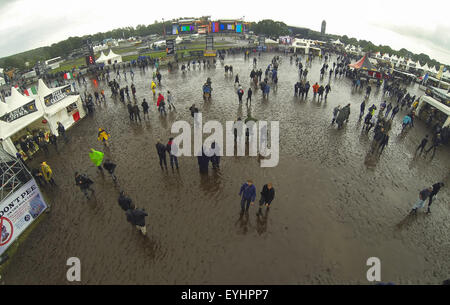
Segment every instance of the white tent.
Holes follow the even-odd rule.
[[[177,36],[176,40],[175,38],[175,43],[178,44],[182,42],[183,40],[183,39],[179,37],[181,36]]]
[[[338,38],[337,40],[332,42],[334,44],[339,45],[343,45],[343,44]]]
[[[423,69],[425,73],[426,72],[430,71],[430,69],[427,64],[426,62],[424,65],[424,66],[421,67],[422,71]]]
[[[115,54],[112,50],[111,48],[110,51],[107,57],[108,57],[108,60],[111,60],[111,63],[118,63],[122,62],[122,56],[120,55]]]
[[[432,66],[429,71],[433,74],[437,74],[438,72],[434,66]]]
[[[3,79],[5,78],[0,77],[0,86],[6,84],[5,80]]]
[[[448,117],[442,126],[443,127],[445,127],[450,125],[450,107],[440,102],[429,96],[423,95],[425,96],[420,97],[418,107],[417,105],[416,113],[419,114],[422,107],[425,102],[442,112]]]
[[[96,60],[97,63],[105,63],[107,60],[107,58],[104,54],[102,50],[100,57],[97,59]]]
[[[4,149],[8,152],[14,155],[18,151],[14,143],[19,138],[27,134],[26,130],[23,129],[32,125],[34,129],[45,129],[45,124],[39,119],[42,119],[44,112],[41,103],[35,98],[25,96],[18,92],[16,88],[12,87],[11,90],[11,95],[5,98],[7,103],[0,102],[0,136],[3,140],[2,144]]]
[[[66,129],[70,127],[80,119],[86,115],[81,99],[79,95],[71,95],[71,85],[67,85],[55,88],[48,88],[43,81],[39,78],[38,97],[44,109],[44,116],[47,120],[52,133],[58,135],[57,128],[57,122],[61,122]]]
[[[278,42],[273,40],[269,38],[266,38],[265,40],[265,44],[280,44]]]
[[[115,54],[110,48],[110,51],[108,55],[106,57],[102,52],[100,56],[96,61],[98,63],[102,63],[106,65],[108,65],[116,63],[121,63],[122,61],[122,57],[123,56]]]

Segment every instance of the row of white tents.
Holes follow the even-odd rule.
[[[409,58],[399,57],[394,54],[392,56],[386,53],[382,55],[380,52],[374,53],[374,58],[381,59],[391,62],[396,67],[412,68],[417,70],[421,70],[425,73],[429,73],[435,76],[439,71],[434,66],[430,67],[427,64],[421,65],[419,61],[414,61]],[[346,45],[338,39],[337,40],[330,42],[337,46],[343,46],[346,51],[359,55],[363,55],[363,51],[360,46]],[[448,71],[443,72],[443,76],[450,79],[450,71],[446,70]]]
[[[38,89],[33,93],[28,89],[29,96],[23,95],[14,87],[11,88],[11,95],[5,98],[5,102],[0,101],[0,134],[1,144],[6,151],[14,155],[21,150],[20,145],[14,145],[21,137],[29,135],[30,131],[37,130],[41,130],[45,133],[51,133],[58,135],[57,127],[57,122],[61,122],[66,129],[70,127],[86,115],[80,96],[72,94],[72,89],[71,85],[67,85],[55,88],[48,88],[40,78],[38,85]]]

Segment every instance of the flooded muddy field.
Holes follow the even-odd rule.
[[[30,164],[46,160],[52,168],[58,188],[43,190],[51,200],[52,210],[20,247],[1,279],[7,284],[66,284],[66,262],[69,257],[81,258],[81,284],[340,284],[353,283],[368,284],[366,260],[370,257],[380,257],[382,281],[403,284],[439,284],[449,277],[450,203],[449,181],[450,163],[449,147],[440,147],[434,158],[414,157],[415,149],[424,135],[430,132],[421,120],[404,135],[400,135],[401,120],[407,111],[400,112],[394,119],[389,144],[378,159],[368,155],[373,133],[361,133],[362,123],[358,122],[359,108],[365,92],[352,92],[350,80],[332,76],[330,83],[332,90],[325,102],[312,101],[312,88],[306,101],[294,96],[294,84],[298,79],[297,68],[282,54],[277,91],[272,88],[268,99],[264,101],[260,90],[254,92],[252,104],[239,106],[233,79],[237,73],[246,92],[253,61],[237,55],[226,57],[225,64],[234,66],[234,75],[226,76],[220,63],[213,69],[192,69],[187,72],[162,70],[162,85],[156,92],[172,91],[177,109],[163,118],[158,114],[150,88],[152,70],[134,71],[139,106],[144,97],[150,103],[150,120],[131,122],[125,104],[111,98],[109,88],[102,82],[108,101],[68,131],[70,143],[61,145],[59,154],[50,147],[50,158],[42,154]],[[195,102],[204,116],[202,120],[235,121],[238,116],[246,117],[248,110],[257,120],[280,121],[280,162],[276,168],[261,168],[256,157],[222,157],[220,171],[210,170],[207,177],[200,175],[196,157],[179,157],[180,171],[161,171],[155,147],[158,136],[167,144],[172,122],[179,120],[193,121],[188,108]],[[264,183],[273,182],[276,196],[269,213],[257,219],[257,205],[251,207],[249,216],[240,216],[239,187],[248,178],[255,180],[258,195]],[[117,201],[119,189],[125,190],[137,206],[147,210],[148,235],[144,237],[128,223]],[[421,189],[439,181],[446,183],[432,207],[432,215],[420,211],[416,217],[407,216]],[[108,175],[101,175],[89,159],[89,148],[101,150],[116,163],[119,186],[115,186]],[[74,184],[74,171],[86,172],[94,180],[95,198],[88,201]],[[350,121],[340,130],[330,125],[333,107],[351,103]],[[208,76],[212,79],[213,98],[210,103],[203,102],[200,89]],[[98,127],[106,128],[112,136],[110,149],[106,151],[97,139]],[[315,59],[307,77],[311,84],[319,80],[320,60]],[[261,54],[257,65],[264,71],[275,53]],[[381,90],[373,88],[369,103],[380,104],[383,98]],[[408,88],[410,94],[422,94],[416,85]],[[131,85],[130,74],[127,82],[121,78],[120,86]]]

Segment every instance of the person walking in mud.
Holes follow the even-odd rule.
[[[386,146],[388,145],[389,137],[388,132],[386,131],[384,131],[378,149],[379,154],[381,155],[385,147]]]
[[[417,148],[415,152],[416,154],[420,149],[419,157],[422,154],[425,147],[428,142],[428,134],[426,134],[424,138],[421,141],[421,142]]]
[[[432,185],[432,190],[429,196],[428,208],[427,209],[427,214],[430,214],[431,212],[430,207],[432,203],[433,197],[437,198],[436,197],[441,188],[442,186],[443,188],[444,184],[443,182],[439,182]]]
[[[248,213],[248,211],[250,204],[254,205],[254,201],[256,197],[256,188],[253,184],[253,180],[247,180],[247,182],[242,185],[240,189],[239,196],[241,196],[241,214],[246,213]]]
[[[53,178],[53,173],[51,168],[46,162],[42,162],[41,165],[41,172],[46,182],[53,186],[57,186]]]
[[[327,99],[327,97],[330,91],[331,91],[331,87],[329,83],[325,86],[325,99]]]
[[[110,160],[108,159],[106,159],[103,165],[103,168],[108,171],[108,172],[111,176],[114,183],[115,182],[117,181],[117,178],[114,173],[115,169],[117,165]]]
[[[101,173],[103,173],[103,169],[101,165],[103,161],[104,155],[104,153],[100,151],[97,151],[91,148],[91,153],[90,151],[89,156],[91,161],[97,168]]]
[[[332,120],[331,125],[335,125],[334,124],[336,120],[336,118],[340,110],[340,105],[336,106],[333,110],[333,116]]]
[[[251,105],[252,91],[251,87],[250,86],[247,92],[247,98],[246,103],[248,106],[248,101],[249,103],[249,100]]]
[[[130,209],[135,209],[135,207],[133,203],[132,204],[132,199],[128,197],[124,191],[122,189],[119,194],[118,203],[119,205],[125,212]]]
[[[162,144],[160,139],[158,139],[157,142],[157,144],[155,145],[159,159],[159,161],[161,169],[163,169],[163,162],[166,170],[167,170],[166,152],[166,147]]]
[[[429,155],[427,154],[433,149],[432,158],[434,157],[436,152],[436,148],[440,145],[441,141],[441,138],[440,133],[439,133],[434,136],[434,137],[432,145],[425,151],[425,155]]]
[[[154,99],[156,95],[156,87],[157,87],[155,82],[153,80],[151,83],[151,88],[153,95]]]
[[[89,198],[88,191],[92,192],[91,193],[91,195],[93,195],[95,191],[89,187],[94,183],[94,182],[84,174],[81,174],[77,172],[75,172],[75,182],[76,186],[80,187],[80,189],[88,200]]]
[[[265,205],[266,209],[266,211],[270,209],[271,202],[272,202],[275,196],[275,190],[272,185],[272,183],[267,183],[269,184],[264,185],[261,192],[261,197],[259,203],[259,207],[258,211],[256,215],[258,216],[262,216],[262,206]]]
[[[105,129],[101,128],[99,128],[98,135],[98,141],[102,142],[104,146],[105,145],[107,147],[109,146],[108,142],[107,142],[110,137],[110,135]]]
[[[149,120],[149,114],[148,109],[149,111],[149,107],[148,103],[147,103],[145,98],[144,98],[142,103],[141,105],[143,109],[143,117],[145,121],[146,115]]]
[[[173,137],[171,137],[168,142],[166,146],[166,149],[169,155],[170,159],[170,164],[173,171],[174,169],[174,163],[175,165],[177,170],[179,169],[178,164],[178,160],[176,154],[178,153],[178,149],[177,145],[173,143]]]
[[[360,106],[360,111],[359,120],[361,120],[361,119],[364,114],[366,103],[364,99]]]
[[[138,118],[139,120],[140,123],[142,121],[140,115],[140,110],[136,102],[133,107],[133,112],[136,123]]]
[[[242,102],[242,98],[244,94],[244,89],[243,91],[242,86],[239,85],[239,87],[237,91],[237,92],[239,103],[240,105]]]
[[[417,211],[418,209],[423,207],[426,200],[430,195],[433,190],[433,186],[432,188],[431,186],[427,188],[422,190],[419,194],[419,199],[413,207],[410,213],[411,214],[417,214]]]
[[[170,91],[167,91],[167,98],[168,108],[170,111],[173,107],[173,110],[176,110],[175,105],[173,103],[173,97]]]
[[[144,209],[138,208],[134,208],[136,209],[129,209],[126,211],[126,215],[127,221],[131,223],[133,225],[144,235],[147,233],[145,221],[145,217],[148,216],[147,211],[146,213]]]
[[[64,138],[65,143],[69,142],[68,141],[68,137],[67,137],[65,129],[62,123],[61,122],[57,122],[57,126],[58,126],[57,128],[58,134]]]
[[[133,107],[131,103],[132,102],[128,102],[127,104],[127,108],[129,115],[130,121],[133,121],[134,117],[134,112]]]

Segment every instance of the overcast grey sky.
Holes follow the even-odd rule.
[[[110,0],[84,0],[72,1],[50,0],[0,0],[0,57],[6,56],[38,47],[49,45],[72,36],[82,36],[125,26],[132,26],[180,17],[197,17],[209,14],[213,19],[245,17],[247,21],[258,21],[264,19],[272,19],[282,21],[289,25],[306,27],[319,31],[322,20],[327,22],[326,32],[369,40],[376,44],[390,45],[394,49],[405,48],[416,53],[424,53],[446,64],[450,64],[450,19],[444,16],[450,6],[449,1],[439,0],[416,1],[390,0],[367,1],[361,0],[347,0],[333,1],[325,0],[314,2],[288,0],[266,1],[246,1],[238,0],[218,1],[176,0],[162,1],[128,0],[124,1]],[[154,5],[161,2],[163,6]],[[442,11],[442,16],[437,15]]]

